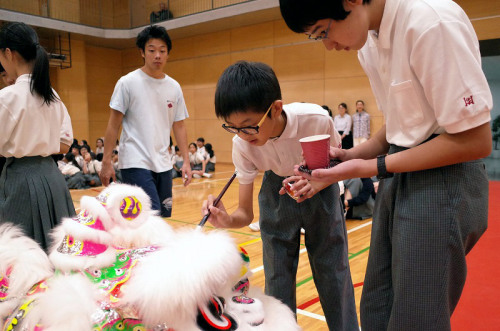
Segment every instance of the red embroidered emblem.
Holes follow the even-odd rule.
[[[172,103],[169,103],[168,106],[168,108],[172,108],[173,107]]]
[[[470,105],[474,104],[473,98],[472,94],[469,98],[463,98],[466,107]]]

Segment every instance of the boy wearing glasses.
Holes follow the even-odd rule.
[[[380,180],[374,212],[369,258],[364,283],[360,310],[362,330],[450,330],[450,317],[458,302],[465,282],[467,269],[465,255],[470,251],[487,227],[488,197],[488,181],[484,165],[479,159],[487,156],[491,151],[490,111],[492,107],[492,96],[482,69],[478,40],[471,23],[462,9],[454,1],[420,0],[307,0],[280,0],[281,13],[291,30],[312,35],[322,42],[327,50],[358,50],[358,57],[369,79],[379,107],[384,112],[385,126],[367,141],[349,150],[331,149],[331,155],[345,161],[332,169],[313,171],[310,179],[330,183],[349,178],[378,176]]]
[[[358,330],[357,318],[347,252],[347,235],[341,207],[338,185],[312,183],[299,176],[291,177],[296,182],[292,188],[301,204],[285,194],[282,183],[286,176],[293,175],[293,166],[302,160],[299,138],[326,133],[331,136],[331,145],[338,147],[341,143],[340,135],[336,132],[332,119],[321,106],[305,103],[295,103],[283,105],[279,83],[273,70],[267,65],[262,63],[240,61],[227,68],[218,81],[215,98],[216,116],[225,120],[224,129],[236,134],[233,139],[233,162],[238,172],[239,188],[239,207],[229,216],[221,201],[216,207],[212,206],[214,197],[210,195],[203,205],[203,213],[211,212],[210,221],[214,226],[224,228],[239,228],[249,225],[253,218],[253,183],[260,170],[265,172],[259,196],[260,223],[263,246],[263,254],[265,278],[265,293],[278,298],[296,312],[296,276],[300,246],[300,229],[305,228],[305,242],[313,275],[328,326],[332,330]]]

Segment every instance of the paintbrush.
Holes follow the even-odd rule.
[[[237,171],[235,171],[220,193],[213,203],[213,206],[217,206],[217,205],[231,184],[236,177],[237,173]],[[197,227],[198,230],[201,230],[207,221],[211,213],[209,209],[208,212],[202,219]]]

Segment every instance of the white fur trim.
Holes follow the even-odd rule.
[[[86,240],[106,245],[110,245],[112,242],[112,236],[108,232],[91,228],[76,221],[70,218],[65,218],[60,226],[62,227],[66,235],[70,235],[74,238],[81,241]]]
[[[92,314],[96,312],[98,308],[99,293],[96,287],[84,276],[79,273],[74,275],[63,275],[52,278],[48,283],[48,290],[37,297],[35,305],[27,316],[31,328],[38,322],[42,325],[44,331],[60,331],[64,330],[81,331],[87,331],[92,329]]]
[[[155,216],[150,216],[148,220],[138,228],[134,229],[119,227],[115,227],[109,231],[113,237],[113,245],[116,247],[133,248],[144,247],[153,245],[162,246],[175,238],[175,234],[170,225],[167,224],[161,217]]]
[[[100,219],[104,226],[106,230],[109,230],[114,224],[111,219],[104,206],[97,200],[93,197],[87,196],[83,196],[80,201],[80,208],[83,212],[83,210],[87,210],[95,217]]]
[[[116,250],[112,247],[108,247],[106,251],[94,257],[92,256],[74,256],[66,254],[62,254],[55,249],[50,253],[49,258],[55,267],[55,268],[60,270],[64,272],[68,272],[74,270],[83,270],[92,267],[101,268],[109,266],[116,261]]]
[[[228,283],[228,279],[232,279],[239,274],[241,266],[241,258],[233,240],[227,233],[220,231],[213,231],[208,233],[192,230],[181,232],[170,242],[165,247],[143,259],[137,266],[134,274],[124,289],[124,302],[134,304],[143,320],[148,325],[156,325],[165,322],[174,329],[181,329],[177,326],[185,325],[196,318],[198,305],[204,305],[210,298],[212,294],[216,293],[223,287],[234,285]]]
[[[135,186],[124,184],[115,184],[107,187],[102,193],[108,194],[107,202],[105,207],[114,222],[116,226],[132,228],[136,228],[145,223],[151,214],[151,201],[149,197],[142,188]],[[134,197],[141,202],[141,212],[134,220],[130,221],[125,219],[120,212],[120,207],[123,199],[130,196]]]
[[[249,292],[248,296],[261,301],[263,305],[265,314],[264,322],[261,326],[263,330],[277,330],[298,331],[303,329],[298,325],[294,315],[290,308],[277,299],[273,297],[264,294],[260,288],[252,287]],[[227,312],[231,314],[231,310]]]
[[[36,283],[51,276],[53,272],[52,266],[46,254],[34,240],[26,236],[19,227],[9,223],[5,223],[0,226],[0,275],[6,275],[7,269],[12,268],[9,281],[9,289],[8,293],[9,297],[23,295]]]

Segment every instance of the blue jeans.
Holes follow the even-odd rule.
[[[163,217],[171,217],[172,205],[172,177],[171,170],[165,172],[157,173],[150,170],[139,168],[130,168],[126,169],[121,169],[122,182],[128,184],[139,186],[146,192],[151,199],[152,205],[152,209],[160,211],[160,215]]]

